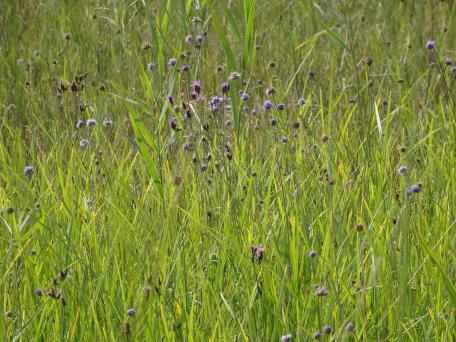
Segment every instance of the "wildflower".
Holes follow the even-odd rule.
[[[313,336],[315,338],[313,339],[319,340],[321,336],[321,333],[317,331],[318,332],[315,332]]]
[[[315,258],[317,255],[316,251],[313,250],[309,252],[308,255],[310,258]]]
[[[12,214],[14,212],[14,208],[12,206],[8,206],[5,210],[7,214]]]
[[[154,70],[156,66],[155,63],[148,63],[147,65],[147,69],[150,71],[153,71]]]
[[[35,289],[35,295],[39,297],[43,296],[43,294],[42,289],[38,287],[38,288]]]
[[[451,71],[454,73],[456,73],[456,66],[452,66]]]
[[[23,171],[24,176],[31,176],[35,171],[35,170],[33,166],[26,166]]]
[[[388,100],[384,99],[382,102],[383,107],[384,106],[388,106]]]
[[[427,48],[425,49],[432,50],[435,48],[435,41],[431,40],[427,42],[425,46]]]
[[[286,136],[282,136],[281,141],[283,143],[287,143],[288,142],[288,138]]]
[[[7,318],[9,318],[13,317],[13,312],[10,310],[6,311],[6,314],[5,314]]]
[[[135,317],[136,315],[136,310],[133,308],[129,308],[127,311],[127,316],[131,317]]]
[[[289,342],[291,341],[292,335],[290,334],[289,334],[282,336],[281,339],[282,342]]]
[[[445,60],[445,64],[448,66],[454,65],[453,64],[453,58],[449,57],[448,56]]]
[[[250,97],[247,93],[243,92],[240,97],[241,100],[243,101],[247,101]]]
[[[85,148],[89,145],[89,141],[85,139],[82,139],[80,142],[80,146],[83,148]]]
[[[265,110],[269,110],[273,108],[273,104],[270,100],[266,100],[265,102],[264,100],[263,107]]]
[[[188,72],[190,69],[190,65],[186,64],[182,66],[182,71],[184,72]]]
[[[204,37],[201,35],[197,35],[196,37],[196,41],[200,43],[203,41]]]
[[[188,35],[185,37],[185,41],[188,43],[190,43],[192,40],[192,35]]]
[[[87,127],[92,127],[96,125],[96,120],[93,118],[89,119],[88,119],[86,123]]]
[[[329,325],[325,325],[323,328],[323,333],[326,334],[331,334],[333,330],[331,326]]]
[[[298,129],[300,125],[299,122],[294,122],[293,124],[293,128]]]
[[[207,166],[208,167],[206,163],[202,163],[200,166],[200,170],[203,172],[207,170]]]
[[[225,94],[229,91],[230,87],[229,83],[227,82],[223,82],[220,87],[222,92]]]
[[[326,287],[327,286],[324,286],[320,285],[319,287],[318,285],[315,291],[315,295],[319,297],[323,297],[328,295],[329,293]]]
[[[142,46],[142,50],[146,50],[152,48],[152,44],[148,41],[144,41],[146,42],[143,42]]]
[[[197,92],[193,90],[191,93],[191,95],[192,99],[196,100],[198,97],[198,93]]]
[[[168,65],[173,66],[175,66],[177,62],[175,58],[170,58],[168,62]]]
[[[273,95],[275,92],[275,88],[271,87],[270,88],[266,88],[265,93],[267,95]]]
[[[281,111],[284,110],[285,107],[284,104],[280,103],[278,104],[277,105],[277,110]]]
[[[149,294],[151,291],[151,287],[147,286],[146,285],[143,289],[146,294]]]
[[[257,260],[259,264],[261,264],[264,254],[264,248],[260,246],[251,246],[251,257],[252,263],[255,259]]]
[[[419,193],[421,190],[422,186],[419,182],[418,184],[414,184],[410,186],[406,189],[406,194],[410,196],[411,195],[415,193]]]
[[[278,121],[276,120],[278,119],[271,118],[269,121],[271,126],[277,126]]]
[[[167,98],[168,102],[171,104],[173,104],[173,100],[174,102],[173,97],[172,95],[168,95]]]
[[[190,148],[190,144],[187,142],[183,144],[182,147],[184,151],[188,151]]]
[[[76,128],[79,129],[83,127],[84,123],[82,120],[78,120],[77,125],[76,123]]]
[[[258,116],[258,112],[257,108],[253,108],[255,109],[252,109],[251,114],[254,116]]]
[[[346,331],[351,332],[354,330],[354,324],[351,322],[349,322],[346,326]]]
[[[407,174],[408,170],[406,166],[400,166],[397,171],[398,174]]]
[[[171,118],[169,122],[171,129],[176,130],[177,126],[177,118],[173,117],[174,118]]]
[[[113,123],[113,121],[111,119],[107,118],[106,117],[103,121],[103,126],[107,128],[108,128],[112,127]]]
[[[306,104],[306,100],[304,98],[300,98],[299,100],[298,98],[297,104],[300,106],[302,106]]]
[[[197,94],[200,94],[202,87],[200,82],[196,81],[192,82],[191,86]]]

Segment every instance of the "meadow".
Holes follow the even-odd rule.
[[[456,2],[431,0],[378,1],[310,0],[87,0],[0,0],[0,340],[6,341],[452,341],[456,339],[456,121]]]

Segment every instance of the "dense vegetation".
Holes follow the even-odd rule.
[[[453,340],[456,329],[456,259],[455,255],[456,161],[455,95],[456,91],[456,33],[455,16],[456,3],[449,1],[210,0],[102,1],[21,0],[0,2],[0,258],[1,340],[38,340],[251,341],[328,340],[338,341]]]

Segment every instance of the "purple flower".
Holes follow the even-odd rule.
[[[201,83],[197,81],[193,81],[191,85],[191,86],[197,94],[200,94],[202,88]]]
[[[241,100],[243,101],[247,101],[250,97],[247,93],[243,92],[240,97]]]
[[[225,93],[227,93],[229,91],[230,87],[229,83],[227,82],[223,82],[220,87],[222,92]]]
[[[264,248],[260,246],[251,246],[251,259],[253,263],[255,260],[255,258],[260,265],[264,256]]]
[[[445,64],[448,66],[451,66],[453,63],[453,58],[449,57],[448,56],[445,60]]]
[[[272,118],[268,121],[270,121],[270,125],[273,126],[277,126],[278,121],[277,120],[277,119]]]
[[[168,102],[171,104],[173,104],[174,100],[172,95],[168,95],[167,98]]]
[[[35,291],[35,295],[39,297],[40,297],[44,294],[43,293],[41,288],[36,288]]]
[[[203,41],[204,37],[201,35],[197,35],[196,37],[196,41],[200,43]]]
[[[190,43],[192,40],[192,35],[188,35],[185,37],[185,41],[188,43]]]
[[[92,127],[96,125],[96,120],[92,118],[90,119],[88,119],[86,123],[87,127]]]
[[[321,336],[320,332],[316,331],[318,332],[315,332],[313,336],[315,338],[313,339],[319,340]]]
[[[204,172],[205,171],[207,170],[207,166],[208,167],[206,163],[202,163],[200,166],[200,170]]]
[[[80,142],[80,146],[83,148],[85,148],[89,145],[89,141],[85,139],[82,139]]]
[[[129,308],[127,311],[127,316],[131,317],[135,317],[136,315],[136,310],[133,308]]]
[[[315,295],[319,297],[323,297],[328,295],[329,293],[326,287],[327,286],[318,286],[315,291]]]
[[[267,95],[273,95],[275,92],[275,88],[271,87],[270,88],[266,88],[265,93]]]
[[[26,166],[23,171],[24,176],[31,176],[35,171],[35,170],[33,166]]]
[[[323,333],[326,334],[331,334],[333,329],[332,328],[330,325],[325,325],[322,330],[323,330]]]
[[[299,98],[301,99],[298,99],[297,103],[300,107],[301,106],[305,105],[306,101],[304,98]]]
[[[76,123],[76,128],[79,129],[83,127],[84,123],[82,120],[78,120],[77,125]]]
[[[454,73],[456,73],[456,66],[452,66],[451,71]]]
[[[147,65],[147,69],[150,71],[153,71],[154,70],[156,66],[155,63],[148,63]]]
[[[187,142],[183,144],[182,147],[184,151],[188,151],[190,148],[190,144]]]
[[[427,42],[425,46],[427,48],[425,49],[432,50],[433,50],[435,46],[435,41],[431,40]]]
[[[169,122],[171,129],[176,130],[177,126],[177,118],[173,117],[174,118],[171,118]]]
[[[277,105],[277,109],[280,111],[284,110],[285,106],[284,104],[280,103],[278,104]]]
[[[309,252],[308,255],[310,258],[315,258],[317,254],[316,251],[313,250]]]
[[[264,100],[263,107],[265,110],[269,110],[273,108],[273,104],[270,100],[266,100],[265,102]]]
[[[188,72],[190,69],[190,65],[186,64],[182,66],[182,71],[184,72]]]
[[[282,342],[289,342],[291,341],[292,335],[290,334],[289,334],[282,336],[281,339]]]
[[[288,138],[286,136],[282,136],[281,141],[283,143],[287,143],[288,142]]]
[[[397,171],[398,174],[407,174],[408,170],[406,166],[400,166]]]
[[[349,322],[346,326],[346,331],[351,332],[354,330],[354,324],[351,322]]]
[[[175,58],[170,58],[168,62],[169,65],[171,66],[175,66],[177,62]]]
[[[414,184],[410,186],[406,189],[406,194],[410,196],[411,195],[415,193],[419,193],[421,190],[422,186],[419,182],[418,184]]]
[[[198,94],[194,89],[191,93],[191,97],[196,100],[198,96]]]

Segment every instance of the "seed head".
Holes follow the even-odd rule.
[[[8,206],[5,210],[6,213],[8,214],[12,214],[14,212],[14,208],[12,206]]]
[[[113,123],[113,121],[111,119],[107,118],[106,117],[103,121],[103,126],[107,128],[108,128],[112,127]]]
[[[281,141],[283,143],[287,143],[288,142],[288,138],[286,136],[282,136]]]
[[[11,310],[7,310],[9,311],[6,311],[5,315],[8,319],[9,318],[13,317],[13,312]]]
[[[278,104],[277,105],[277,110],[281,111],[284,110],[285,106],[284,104],[280,103]]]
[[[186,64],[182,66],[182,71],[184,72],[188,72],[190,69],[190,65]]]
[[[327,286],[317,286],[316,290],[315,291],[315,295],[319,297],[323,297],[328,295],[329,293],[326,287]]]
[[[269,121],[271,126],[277,126],[278,122],[277,119],[273,118],[272,117]]]
[[[323,330],[323,333],[326,334],[331,334],[333,330],[331,326],[329,325],[325,325],[322,330]]]
[[[178,186],[182,183],[182,177],[178,175],[174,175],[172,179],[173,185]]]

